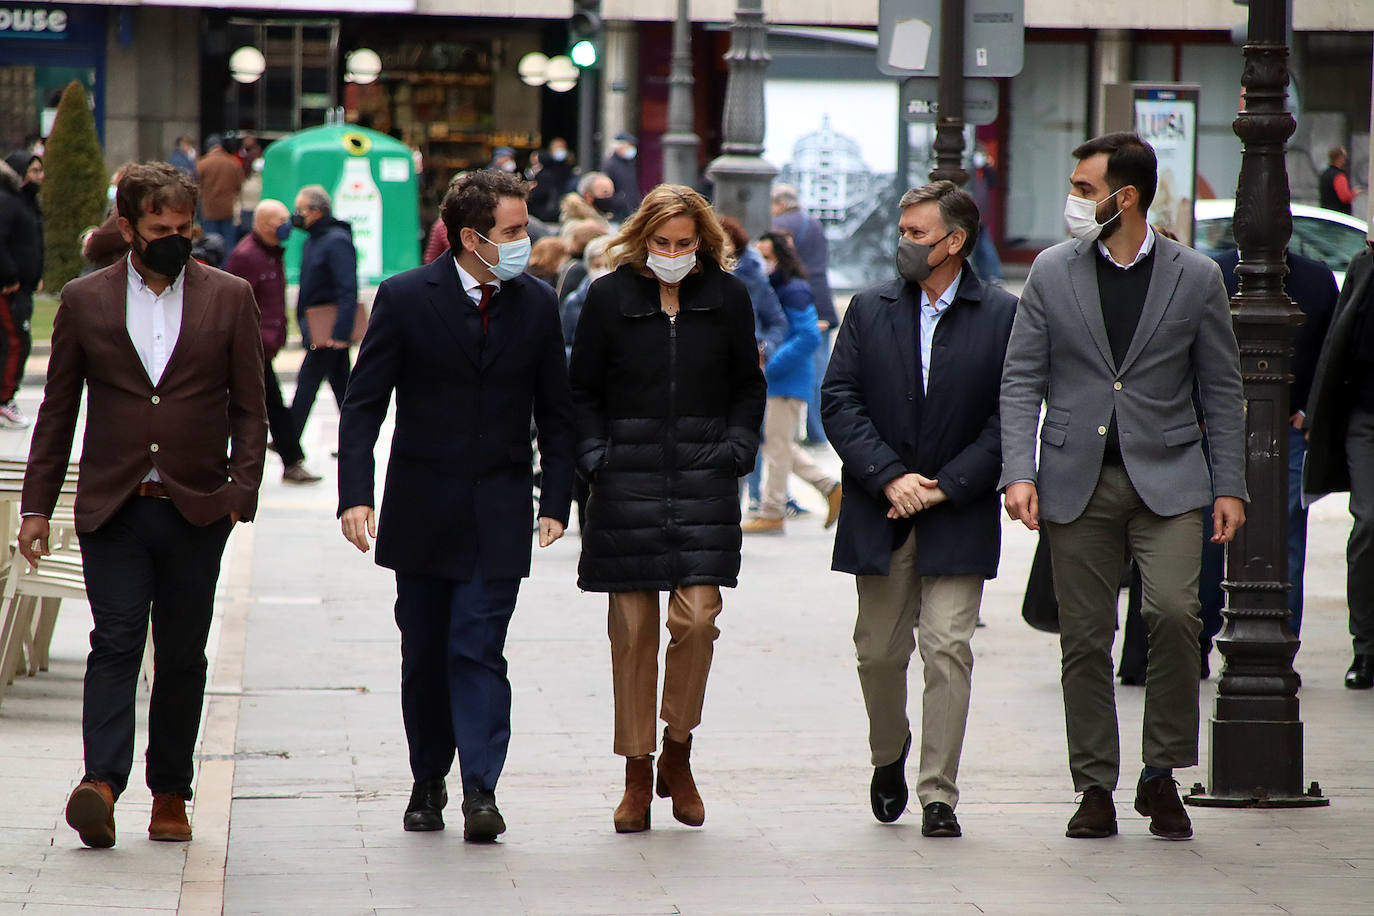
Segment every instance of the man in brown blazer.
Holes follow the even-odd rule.
[[[75,517],[93,622],[82,706],[86,773],[68,801],[66,819],[87,846],[108,847],[115,843],[114,802],[126,787],[132,765],[136,685],[151,618],[156,670],[150,699],[146,778],[153,797],[150,839],[184,841],[192,838],[184,803],[191,797],[192,765],[207,669],[205,652],[222,552],[233,524],[253,519],[263,470],[267,430],[258,310],[247,282],[189,259],[198,191],[191,179],[164,162],[130,166],[117,189],[119,229],[133,250],[117,263],[65,285],[55,320],[46,389],[34,429],[23,493],[18,550],[33,565],[48,553],[49,523],[69,461],[83,385],[89,390]]]

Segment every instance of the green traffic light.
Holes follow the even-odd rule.
[[[582,68],[588,68],[594,66],[597,61],[597,50],[595,44],[586,38],[575,43],[569,51],[569,56],[575,65]]]

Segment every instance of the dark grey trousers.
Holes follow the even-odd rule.
[[[1348,577],[1347,584],[1347,599],[1349,611],[1349,626],[1355,654],[1374,654],[1374,410],[1356,408],[1351,412],[1346,434],[1346,451],[1351,484],[1349,507],[1354,520],[1347,546]]]

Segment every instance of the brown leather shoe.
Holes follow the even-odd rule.
[[[653,795],[653,759],[652,754],[626,758],[624,796],[613,814],[616,833],[640,832],[650,829],[650,807]]]
[[[1083,791],[1083,797],[1076,812],[1067,825],[1066,836],[1070,838],[1104,838],[1117,834],[1117,828],[1115,808],[1111,792],[1101,787],[1091,787]]]
[[[66,807],[65,816],[68,824],[77,831],[84,845],[94,848],[108,848],[115,845],[116,833],[113,813],[114,799],[112,788],[106,782],[95,780],[84,780],[73,790]]]
[[[1190,819],[1178,794],[1176,782],[1170,777],[1158,777],[1139,782],[1134,806],[1137,813],[1151,818],[1149,829],[1152,834],[1165,839],[1177,840],[1190,839],[1193,834]]]
[[[784,533],[784,523],[782,519],[771,519],[759,517],[755,517],[744,521],[741,526],[742,533],[746,535],[780,535]]]
[[[660,797],[672,797],[674,818],[689,826],[702,826],[705,818],[704,804],[696,787],[690,765],[691,735],[685,743],[672,740],[665,729],[663,737],[663,747],[658,766],[657,793]]]
[[[150,840],[178,842],[186,842],[192,840],[192,833],[185,810],[185,799],[177,793],[154,793],[153,798],[152,811],[148,831]]]
[[[836,522],[840,513],[842,497],[842,489],[841,485],[837,483],[835,487],[827,494],[827,500],[828,506],[826,518],[823,527],[827,529],[831,528]]]

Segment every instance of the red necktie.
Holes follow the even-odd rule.
[[[484,336],[487,332],[489,323],[489,318],[490,300],[496,289],[493,285],[485,284],[480,284],[481,296],[478,306],[479,314],[481,317]]]

